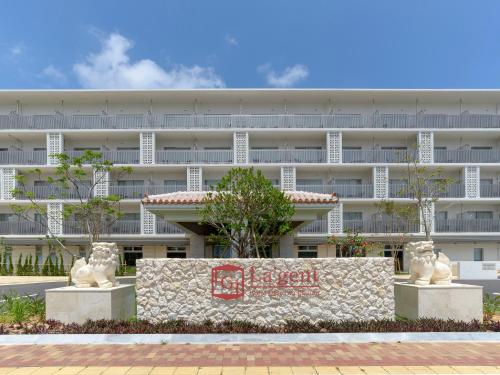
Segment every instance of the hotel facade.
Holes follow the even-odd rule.
[[[123,217],[102,235],[102,240],[117,242],[128,265],[143,257],[216,257],[220,255],[219,247],[202,242],[198,236],[151,213],[141,202],[143,196],[183,191],[192,192],[210,190],[230,168],[252,166],[262,170],[275,186],[287,191],[337,194],[339,201],[331,210],[303,223],[288,241],[289,251],[276,250],[272,256],[303,257],[335,257],[336,249],[325,241],[331,235],[344,236],[346,230],[353,230],[388,246],[387,222],[374,205],[381,200],[393,200],[397,203],[415,202],[402,192],[407,181],[407,155],[418,155],[419,162],[430,170],[440,169],[454,181],[441,195],[426,219],[430,224],[436,248],[443,250],[453,260],[500,261],[500,90],[230,90],[72,91],[0,91],[0,234],[5,248],[15,262],[19,254],[36,256],[41,261],[51,254],[44,238],[47,229],[36,220],[21,220],[11,212],[10,204],[30,204],[27,199],[13,197],[12,189],[16,187],[16,175],[29,174],[26,187],[46,203],[49,216],[58,217],[66,201],[76,198],[69,192],[64,198],[48,199],[58,193],[42,181],[53,174],[57,163],[52,154],[63,152],[73,157],[88,149],[102,152],[106,160],[133,168],[132,174],[118,176],[111,172],[96,189],[95,195],[120,195]],[[48,220],[51,231],[61,237],[75,254],[86,255],[85,238],[70,221]],[[423,226],[418,223],[402,229],[412,239],[424,239]],[[39,167],[43,178],[38,180],[28,172]],[[401,251],[400,260],[406,269],[408,261]],[[92,168],[88,165],[88,179],[94,178]]]

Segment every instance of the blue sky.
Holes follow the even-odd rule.
[[[500,0],[345,0],[292,1],[270,0],[131,1],[125,0],[7,0],[2,2],[2,21],[0,25],[0,88],[176,88],[217,87],[242,88],[253,87],[350,88],[500,88]]]

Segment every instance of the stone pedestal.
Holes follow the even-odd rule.
[[[395,302],[395,311],[397,315],[410,319],[427,318],[450,319],[458,321],[470,321],[475,320],[482,321],[483,317],[483,297],[482,286],[459,284],[453,283],[449,285],[428,285],[424,286],[406,283],[407,282],[397,282],[394,284]]]
[[[83,323],[87,320],[109,319],[122,320],[127,320],[135,315],[135,285],[121,285],[111,288],[77,288],[73,286],[51,289],[46,290],[46,319],[51,319],[60,321],[64,323]]]

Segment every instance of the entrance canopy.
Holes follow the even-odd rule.
[[[188,192],[183,191],[154,195],[146,195],[142,203],[147,210],[188,231],[200,235],[208,235],[214,230],[211,226],[199,224],[200,218],[197,208],[201,206],[208,192]],[[329,212],[338,202],[337,194],[325,194],[297,191],[285,191],[285,194],[288,196],[295,207],[295,213],[292,219],[292,227],[296,229],[317,219]],[[212,194],[217,194],[217,192],[212,192]]]

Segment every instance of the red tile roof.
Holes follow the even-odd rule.
[[[192,192],[181,191],[177,192],[154,195],[146,195],[141,202],[144,204],[161,204],[165,205],[172,204],[184,204],[188,205],[195,204],[201,204],[208,192],[204,191],[198,192]],[[285,191],[285,194],[289,196],[293,204],[331,204],[339,202],[336,194],[326,194],[298,191]],[[211,192],[215,194],[217,192]]]

